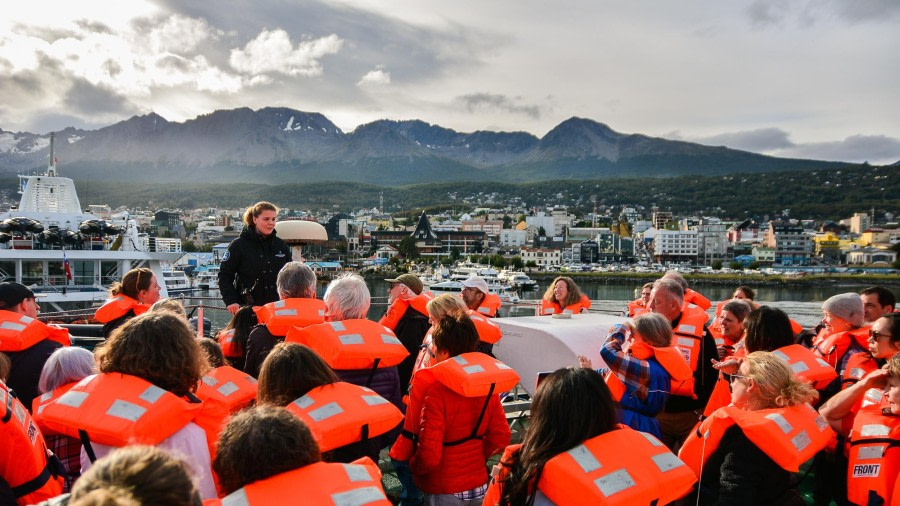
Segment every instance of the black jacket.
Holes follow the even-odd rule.
[[[276,285],[277,274],[284,265],[292,260],[291,251],[284,241],[277,237],[275,231],[265,239],[253,229],[245,227],[239,237],[231,242],[220,266],[218,281],[220,293],[225,304],[262,305],[279,300]],[[253,299],[248,301],[242,296],[245,289]]]

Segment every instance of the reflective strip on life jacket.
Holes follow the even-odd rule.
[[[627,316],[630,318],[637,316],[636,311],[639,309],[645,309],[644,303],[642,298],[640,298],[630,302],[627,304],[628,312]]]
[[[243,356],[242,350],[238,350],[238,345],[234,341],[236,329],[233,329],[219,331],[215,338],[219,344],[224,356],[227,358],[239,358]]]
[[[68,330],[57,326],[49,325],[20,313],[0,309],[0,352],[16,352],[24,350],[46,339],[54,341],[66,346],[70,346],[70,340]]]
[[[305,422],[319,445],[321,451],[328,451],[386,433],[398,426],[403,419],[403,415],[398,408],[369,388],[343,382],[316,387],[302,397],[287,405],[286,409]]]
[[[721,439],[727,429],[735,424],[739,425],[745,436],[782,468],[791,472],[797,472],[800,465],[810,459],[819,451],[833,442],[835,435],[825,420],[808,404],[802,404],[789,407],[748,411],[731,406],[720,408],[713,415],[702,422],[690,433],[679,453],[679,457],[699,476],[705,463],[718,447]]]
[[[548,301],[544,299],[541,300],[541,306],[540,315],[549,315],[562,313],[573,314],[580,313],[584,309],[588,309],[591,307],[592,303],[586,295],[582,295],[581,299],[575,303],[562,308],[557,301]]]
[[[620,428],[595,437],[568,451],[551,458],[544,466],[537,486],[554,504],[593,504],[616,505],[647,504],[668,504],[686,494],[697,480],[697,476],[689,467],[652,435],[627,428]]]
[[[107,323],[124,315],[131,309],[135,315],[140,315],[149,310],[149,306],[123,294],[118,294],[104,303],[94,314],[93,319],[101,323]]]
[[[499,327],[489,317],[481,315],[471,309],[467,311],[476,329],[480,341],[491,344],[497,343],[502,337],[502,332]]]
[[[255,306],[254,309],[259,323],[265,325],[268,331],[274,336],[285,336],[292,327],[304,327],[324,322],[326,306],[324,302],[318,299],[302,298],[290,298],[270,303],[263,306]]]
[[[133,444],[155,445],[175,433],[196,417],[202,405],[198,403],[191,403],[138,377],[116,373],[104,373],[86,377],[53,402],[47,403],[42,412],[44,423],[50,430],[76,438],[80,437],[79,431],[86,431],[91,441],[117,447]]]
[[[478,313],[494,318],[502,305],[502,301],[498,295],[493,293],[485,294],[477,310]]]
[[[230,506],[265,506],[277,504],[327,504],[352,506],[359,505],[389,506],[393,504],[386,498],[381,485],[381,474],[376,465],[369,460],[371,465],[348,464],[319,462],[273,476],[247,485],[222,499],[220,504]]]
[[[700,308],[701,310],[705,311],[711,307],[711,303],[708,298],[697,292],[687,287],[684,292],[684,300],[689,303]]]
[[[813,341],[813,351],[820,357],[835,369],[839,366],[854,341],[863,349],[867,349],[868,328],[861,328],[843,332],[838,332],[828,335],[825,334],[826,330],[823,328]]]
[[[216,398],[224,404],[230,413],[234,413],[250,405],[257,398],[257,380],[248,374],[229,366],[223,366],[213,369],[202,377],[195,396],[204,401],[210,398]]]
[[[850,445],[847,480],[847,497],[852,504],[892,504],[892,497],[897,498],[900,478],[900,417],[883,414],[884,404],[877,404],[859,410],[849,437]]]
[[[674,395],[681,395],[696,398],[694,373],[697,369],[704,335],[704,326],[709,317],[705,313],[696,309],[683,311],[677,327],[673,328],[674,340],[674,345],[681,353],[691,370],[691,376],[682,380],[672,379],[670,391]]]
[[[455,392],[466,397],[479,397],[487,395],[491,392],[498,393],[508,391],[518,384],[520,377],[513,369],[500,361],[483,353],[471,352],[459,355],[443,361],[430,368],[420,371],[420,374],[429,371],[440,382]]]
[[[287,335],[284,341],[303,344],[315,350],[329,366],[337,370],[354,370],[391,367],[401,363],[410,353],[390,329],[373,321],[362,319],[351,319],[313,325],[303,328],[292,328]]]
[[[64,480],[62,476],[57,476],[48,461],[50,455],[41,432],[27,410],[2,381],[0,381],[0,474],[16,498],[18,504],[34,504],[54,497],[62,493]]]
[[[822,390],[832,381],[837,377],[837,373],[832,366],[807,348],[798,344],[783,347],[771,352],[777,357],[785,361],[796,376],[812,384],[817,389]]]

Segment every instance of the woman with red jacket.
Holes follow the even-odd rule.
[[[391,456],[400,460],[409,459],[415,483],[426,495],[426,505],[480,505],[487,489],[488,476],[485,465],[486,460],[509,444],[510,432],[503,408],[497,395],[474,397],[463,396],[441,380],[428,380],[434,376],[419,373],[414,379],[410,389],[410,403],[407,413],[407,427],[413,427],[412,438],[415,443],[412,456],[401,455],[400,447],[409,447],[398,442],[391,451]],[[436,325],[433,337],[436,364],[432,367],[440,367],[442,362],[463,354],[483,356],[474,352],[478,341],[478,335],[474,325],[467,314],[444,316]]]

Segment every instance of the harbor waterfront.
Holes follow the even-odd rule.
[[[755,283],[749,280],[733,279],[730,283],[712,284],[696,282],[693,286],[713,302],[729,298],[736,287],[745,284],[757,290],[757,302],[782,309],[806,328],[815,327],[822,319],[821,305],[824,300],[839,293],[856,292],[877,283],[896,292],[900,289],[900,279],[871,279],[861,282],[852,282],[839,279],[833,282],[811,283],[797,283],[788,285]],[[621,314],[627,302],[635,299],[635,290],[645,283],[661,277],[661,272],[658,276],[630,280],[593,276],[573,276],[581,289],[594,303],[591,310],[606,314]],[[512,308],[507,303],[501,308],[500,317],[534,315],[534,302],[540,299],[549,284],[556,275],[569,275],[566,273],[528,273],[540,284],[536,290],[519,292],[522,303]],[[368,277],[366,281],[373,298],[369,314],[369,319],[378,320],[386,309],[388,284],[383,278],[391,278],[391,274],[383,274],[376,277]],[[222,306],[221,300],[209,300],[220,296],[217,290],[195,290],[193,295],[184,295],[184,305]],[[204,317],[209,319],[213,331],[222,328],[229,322],[230,316],[223,308],[219,310],[208,308],[204,311]],[[327,283],[319,283],[317,297],[322,298]]]

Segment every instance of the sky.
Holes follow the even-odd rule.
[[[322,113],[345,132],[378,119],[419,120],[460,131],[527,131],[539,137],[572,116],[603,122],[616,131],[730,147],[777,156],[892,164],[900,159],[900,0],[645,0],[641,1],[575,0],[551,3],[545,0],[331,0],[243,0],[204,2],[165,0],[19,1],[0,18],[0,129],[43,134],[70,126],[94,130],[151,111],[178,123],[219,109],[281,107]]]

